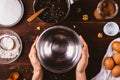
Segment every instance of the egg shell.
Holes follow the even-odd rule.
[[[116,64],[120,64],[120,53],[114,53],[112,56],[115,63]]]
[[[120,53],[120,41],[114,41],[112,44],[112,49],[115,50],[115,51]]]
[[[114,66],[114,59],[113,61],[112,57],[106,57],[104,60],[103,64],[105,68],[105,69],[112,70],[112,69]]]
[[[120,65],[115,65],[115,66],[112,70],[111,72],[112,76],[116,78],[120,76]]]

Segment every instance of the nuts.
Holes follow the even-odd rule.
[[[82,19],[82,20],[87,21],[89,17],[87,14],[83,14]]]
[[[98,33],[97,37],[99,38],[103,38],[103,33],[99,32],[101,33]]]
[[[35,28],[38,30],[41,30],[41,27],[39,26]]]

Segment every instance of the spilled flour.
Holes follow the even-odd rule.
[[[3,25],[7,26],[16,24],[21,18],[22,16],[23,9],[21,4],[20,4],[19,0],[1,0],[0,3],[0,24]]]
[[[18,38],[14,36],[5,34],[4,35],[0,35],[0,47],[1,45],[0,50],[0,58],[5,58],[9,59],[14,58],[19,55],[20,45]]]

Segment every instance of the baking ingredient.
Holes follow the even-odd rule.
[[[112,69],[114,66],[114,60],[110,57],[106,57],[104,60],[103,64],[106,69],[111,70],[112,70]]]
[[[120,75],[120,65],[116,65],[112,70],[111,72],[112,76],[117,77],[119,77]]]
[[[120,52],[120,41],[114,41],[112,44],[112,49],[116,51],[116,52]]]
[[[117,6],[116,8],[117,4],[112,0],[103,0],[101,1],[100,1],[97,7],[94,12],[94,15],[96,19],[101,20],[106,19],[110,19],[114,17],[114,15],[115,17],[118,11],[117,10]]]
[[[120,53],[115,53],[112,55],[114,62],[115,60],[115,64],[120,64]]]
[[[11,38],[7,36],[8,37],[3,37],[0,41],[0,43],[1,47],[7,50],[11,50],[14,46],[14,42]]]
[[[98,36],[97,34],[98,38],[103,38],[103,33],[99,32],[101,33],[98,33]]]
[[[97,20],[103,20],[104,18],[98,13],[97,8],[94,12],[94,15]]]
[[[56,23],[63,20],[66,16],[68,14],[69,8],[68,4],[68,0],[36,0],[34,7],[35,8],[35,12],[36,12],[40,9],[46,7],[46,9],[38,16],[42,21],[50,23]]]
[[[15,72],[11,73],[9,78],[6,80],[17,80],[19,77],[19,73],[18,72]]]
[[[17,0],[1,0],[0,3],[0,24],[4,25],[8,25],[6,26],[11,25],[12,25],[17,22],[20,18],[21,17],[22,9],[20,2]]]
[[[15,36],[8,34],[2,34],[4,35],[0,35],[0,39],[4,39],[1,41],[2,46],[3,44],[5,48],[6,46],[7,49],[11,49],[12,50],[7,50],[0,47],[0,58],[5,58],[10,59],[14,58],[18,55],[19,55],[20,44],[18,38]],[[8,42],[13,42],[9,39],[10,38],[15,42],[13,43],[5,43]],[[8,39],[8,35],[9,37]],[[13,48],[13,46],[14,46],[14,47]]]
[[[83,15],[82,20],[87,21],[89,18],[88,14],[83,14],[82,17]]]
[[[41,31],[41,27],[39,26],[35,28],[39,31],[40,29]]]
[[[113,16],[115,12],[115,6],[113,2],[111,1],[103,1],[100,6],[101,14],[103,16]]]

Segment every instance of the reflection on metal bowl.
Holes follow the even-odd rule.
[[[55,26],[51,27],[47,29],[40,35],[36,46],[37,50],[37,54],[41,64],[44,68],[51,72],[56,73],[61,73],[66,72],[73,68],[77,63],[78,62],[81,55],[81,44],[82,44],[77,33],[71,29],[64,26]]]

